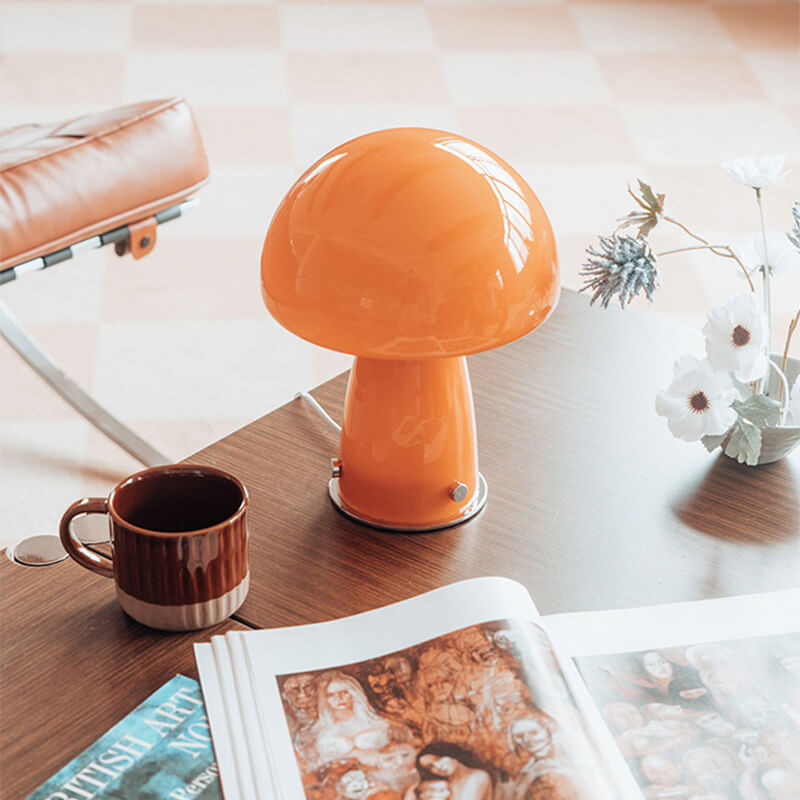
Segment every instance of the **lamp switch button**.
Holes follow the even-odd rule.
[[[449,491],[450,498],[455,502],[461,502],[467,497],[468,489],[467,485],[461,482],[457,482],[452,485]]]

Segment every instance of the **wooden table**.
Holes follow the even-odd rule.
[[[295,400],[188,459],[229,469],[245,482],[251,494],[252,580],[249,598],[229,626],[267,627],[316,621],[361,611],[467,577],[500,573],[525,583],[543,613],[692,599],[797,586],[800,573],[800,453],[771,466],[749,468],[673,438],[653,409],[654,393],[669,381],[673,359],[682,352],[702,352],[699,335],[631,311],[587,309],[586,298],[567,291],[548,324],[516,344],[469,359],[479,433],[480,467],[489,484],[489,504],[480,517],[441,532],[402,535],[369,529],[338,514],[328,499],[329,458],[337,454],[337,436],[303,400]],[[215,630],[177,636],[148,631],[125,617],[116,604],[110,583],[70,563],[38,570],[17,567],[2,558],[2,680],[0,750],[0,793],[4,799],[24,796],[179,670],[196,677],[190,643],[208,638]],[[339,376],[313,392],[334,417],[340,418],[347,376]]]

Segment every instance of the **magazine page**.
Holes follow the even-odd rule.
[[[210,643],[195,644],[194,650],[204,696],[206,700],[211,731],[218,758],[220,779],[224,789],[226,800],[274,800],[275,796],[271,771],[269,767],[261,727],[256,710],[251,681],[241,643],[236,640],[242,632],[232,632],[224,636],[213,636]]]
[[[571,658],[563,667],[587,721],[603,728],[602,735],[613,740],[645,797],[693,800],[798,800],[800,796],[800,589],[772,593],[632,609],[550,616],[543,623],[560,653]]]
[[[234,737],[230,734],[229,717],[227,710],[228,699],[223,693],[219,674],[211,643],[194,644],[195,657],[201,682],[203,697],[208,716],[224,796],[246,800],[253,800],[253,795],[249,796],[240,789],[239,771],[235,756]]]
[[[269,762],[263,726],[257,708],[242,638],[244,634],[240,632],[231,632],[225,637],[230,653],[235,685],[244,728],[246,751],[250,764],[254,783],[258,800],[272,800],[276,797],[275,786],[275,778]]]
[[[280,798],[416,800],[544,800],[598,800],[625,796],[614,787],[586,732],[545,636],[537,623],[538,615],[527,591],[520,584],[499,577],[465,581],[382,609],[332,622],[234,635],[244,644],[255,697]]]

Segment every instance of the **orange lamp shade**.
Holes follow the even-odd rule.
[[[269,312],[285,327],[313,344],[356,355],[347,391],[338,474],[329,487],[333,500],[348,515],[381,527],[406,530],[432,529],[460,522],[480,510],[487,494],[478,469],[474,413],[465,356],[511,342],[540,325],[555,308],[559,291],[556,249],[550,223],[534,192],[511,167],[487,149],[458,135],[430,129],[402,128],[369,133],[334,149],[306,171],[289,191],[274,215],[263,246],[261,269],[263,297]]]

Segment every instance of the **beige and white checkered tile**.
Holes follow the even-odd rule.
[[[738,103],[721,105],[675,104],[622,105],[621,112],[642,159],[652,163],[701,164],[718,163],[723,160],[750,154],[784,152],[791,160],[800,158],[800,142],[791,124],[777,107],[768,103]],[[668,117],[670,125],[664,125]]]
[[[98,401],[125,420],[236,417],[256,418],[269,408],[290,400],[298,389],[311,385],[312,347],[281,327],[265,313],[263,320],[155,321],[146,325],[135,322],[103,323],[100,328],[93,386]]]
[[[127,48],[129,41],[132,7],[126,3],[44,2],[37,0],[5,0],[0,7],[0,25],[3,29],[3,53],[33,52],[74,53],[119,53]],[[76,19],[91,23],[75,25]]]
[[[783,49],[796,52],[800,42],[800,32],[797,25],[800,20],[800,8],[795,4],[762,2],[754,2],[714,6],[713,10],[727,32],[742,49]]]
[[[58,53],[47,51],[43,52],[9,52],[0,59],[0,103],[49,105],[82,104],[91,108],[112,106],[121,102],[125,67],[125,56],[117,53]]]
[[[564,6],[571,0],[468,0],[468,3],[463,0],[420,0],[428,6],[433,7],[455,7],[478,8],[487,8],[498,11],[498,6],[502,7],[499,13],[504,13],[505,9],[511,9],[521,7]]]
[[[83,494],[82,468],[86,461],[86,426],[80,421],[55,422],[39,420],[33,422],[0,422],[0,440],[3,452],[0,461],[0,482],[2,486],[2,501],[0,505],[0,547],[33,535],[56,532],[61,513]]]
[[[603,53],[596,56],[597,63],[617,102],[623,104],[643,103],[712,104],[759,102],[766,100],[765,90],[746,59],[739,52],[716,52],[702,53],[668,52],[655,55],[643,51],[639,53]],[[646,66],[652,61],[656,68]]]
[[[729,182],[718,163],[729,156],[786,151],[793,176],[764,193],[768,227],[788,229],[790,203],[800,198],[799,7],[795,1],[711,0],[258,0],[6,0],[0,6],[0,119],[3,125],[53,121],[139,99],[183,95],[192,103],[209,153],[213,181],[202,190],[199,208],[159,230],[156,250],[141,262],[116,258],[107,248],[0,288],[0,296],[64,366],[131,426],[170,456],[178,459],[349,366],[351,357],[311,346],[279,328],[263,309],[259,284],[259,253],[269,219],[284,193],[308,165],[348,138],[382,127],[420,125],[459,131],[496,150],[520,171],[543,201],[556,231],[564,285],[578,288],[585,248],[632,207],[624,187],[639,176],[667,195],[667,211],[703,236],[729,242],[758,229],[752,192]],[[52,529],[66,505],[81,494],[102,494],[138,464],[79,418],[2,343],[0,353],[0,542]],[[698,328],[709,310],[744,287],[727,260],[691,251],[661,258],[662,285],[652,305],[636,300],[637,308]],[[777,347],[800,298],[800,273],[776,279],[774,339]],[[665,229],[652,236],[658,250],[686,244],[680,231]]]
[[[798,136],[800,136],[800,103],[788,103],[784,104],[781,104],[780,109],[783,114],[791,121]]]
[[[285,166],[291,162],[291,144],[288,108],[284,105],[260,105],[218,106],[194,105],[193,110],[199,126],[211,168],[235,166]]]
[[[558,242],[560,236],[567,234],[581,234],[586,236],[587,243],[597,234],[607,232],[614,227],[616,219],[628,210],[630,199],[626,192],[627,182],[642,171],[633,163],[618,163],[583,165],[553,165],[546,163],[527,164],[515,163],[516,168],[537,194],[549,217]]]
[[[761,83],[766,94],[770,99],[780,103],[788,103],[797,102],[800,98],[800,52],[800,48],[794,50],[750,51],[744,53],[744,57],[753,72]]]
[[[583,35],[586,48],[591,52],[614,52],[647,53],[648,57],[642,61],[642,66],[654,70],[659,69],[657,52],[688,51],[707,52],[732,50],[736,45],[713,9],[696,4],[663,2],[639,4],[632,3],[587,5],[575,4],[570,6],[571,13]]]
[[[365,53],[291,53],[286,57],[290,95],[294,104],[346,105],[395,104],[444,104],[449,99],[438,53],[431,52],[369,54]]]
[[[452,50],[442,50],[442,59],[446,82],[453,101],[461,105],[594,105],[611,102],[611,94],[591,54],[578,51],[523,51],[495,52]]]
[[[4,339],[0,339],[0,420],[8,422],[32,422],[38,420],[66,420],[75,419],[75,411],[59,396],[24,362]],[[97,341],[97,324],[83,322],[26,324],[26,330],[49,356],[57,363],[81,386],[88,391],[91,387]]]
[[[202,191],[200,205],[184,217],[170,230],[169,235],[182,239],[207,239],[219,237],[230,238],[263,236],[278,204],[298,176],[296,168],[289,166],[250,167],[238,166],[213,168],[212,182]]]
[[[451,5],[429,8],[428,13],[438,44],[444,48],[487,50],[499,50],[522,49],[527,50],[578,49],[582,47],[581,34],[566,6],[527,6],[509,7],[497,14],[497,7],[475,7]]]
[[[512,164],[533,161],[544,164],[608,164],[626,160],[634,150],[632,141],[617,109],[609,105],[575,105],[569,106],[462,106],[459,110],[459,132],[491,148]]]
[[[230,238],[219,235],[206,238],[172,238],[163,230],[162,239],[152,253],[132,268],[126,259],[110,264],[103,279],[102,315],[105,322],[230,320],[265,320],[265,311],[260,290],[260,257],[263,238]]]
[[[294,142],[294,155],[296,163],[309,166],[334,147],[364,133],[380,129],[403,126],[424,127],[452,131],[458,126],[455,112],[450,106],[436,105],[424,105],[412,107],[401,105],[373,105],[304,106],[296,105],[291,110],[292,137]]]
[[[109,249],[85,252],[80,258],[61,264],[56,268],[32,273],[3,287],[0,297],[9,307],[14,315],[27,323],[94,322],[100,319],[102,282],[106,264],[111,260],[112,254]]]
[[[183,49],[177,50],[137,50],[128,54],[126,61],[123,102],[132,102],[151,97],[183,96],[193,104],[218,105],[254,105],[284,103],[288,100],[286,85],[284,58],[279,52],[254,49]]]
[[[726,232],[725,239],[738,236],[743,232],[755,232],[760,224],[754,192],[748,188],[734,184],[720,166],[721,158],[712,163],[694,165],[678,164],[649,164],[646,174],[636,176],[648,180],[656,191],[666,195],[666,209],[670,215],[687,225],[694,232],[708,239],[712,232]],[[784,227],[788,230],[791,224],[790,208],[797,194],[797,182],[789,180],[775,185],[764,192],[764,204],[768,227]]]
[[[331,5],[314,3],[281,5],[280,13],[284,47],[293,52],[336,52],[340,53],[387,52],[409,52],[433,50],[437,44],[424,8],[414,4],[351,4]]]
[[[217,50],[232,49],[261,49],[278,47],[280,43],[280,31],[277,7],[248,4],[229,5],[199,4],[181,5],[137,6],[133,15],[131,39],[135,49],[148,49],[209,48]]]

